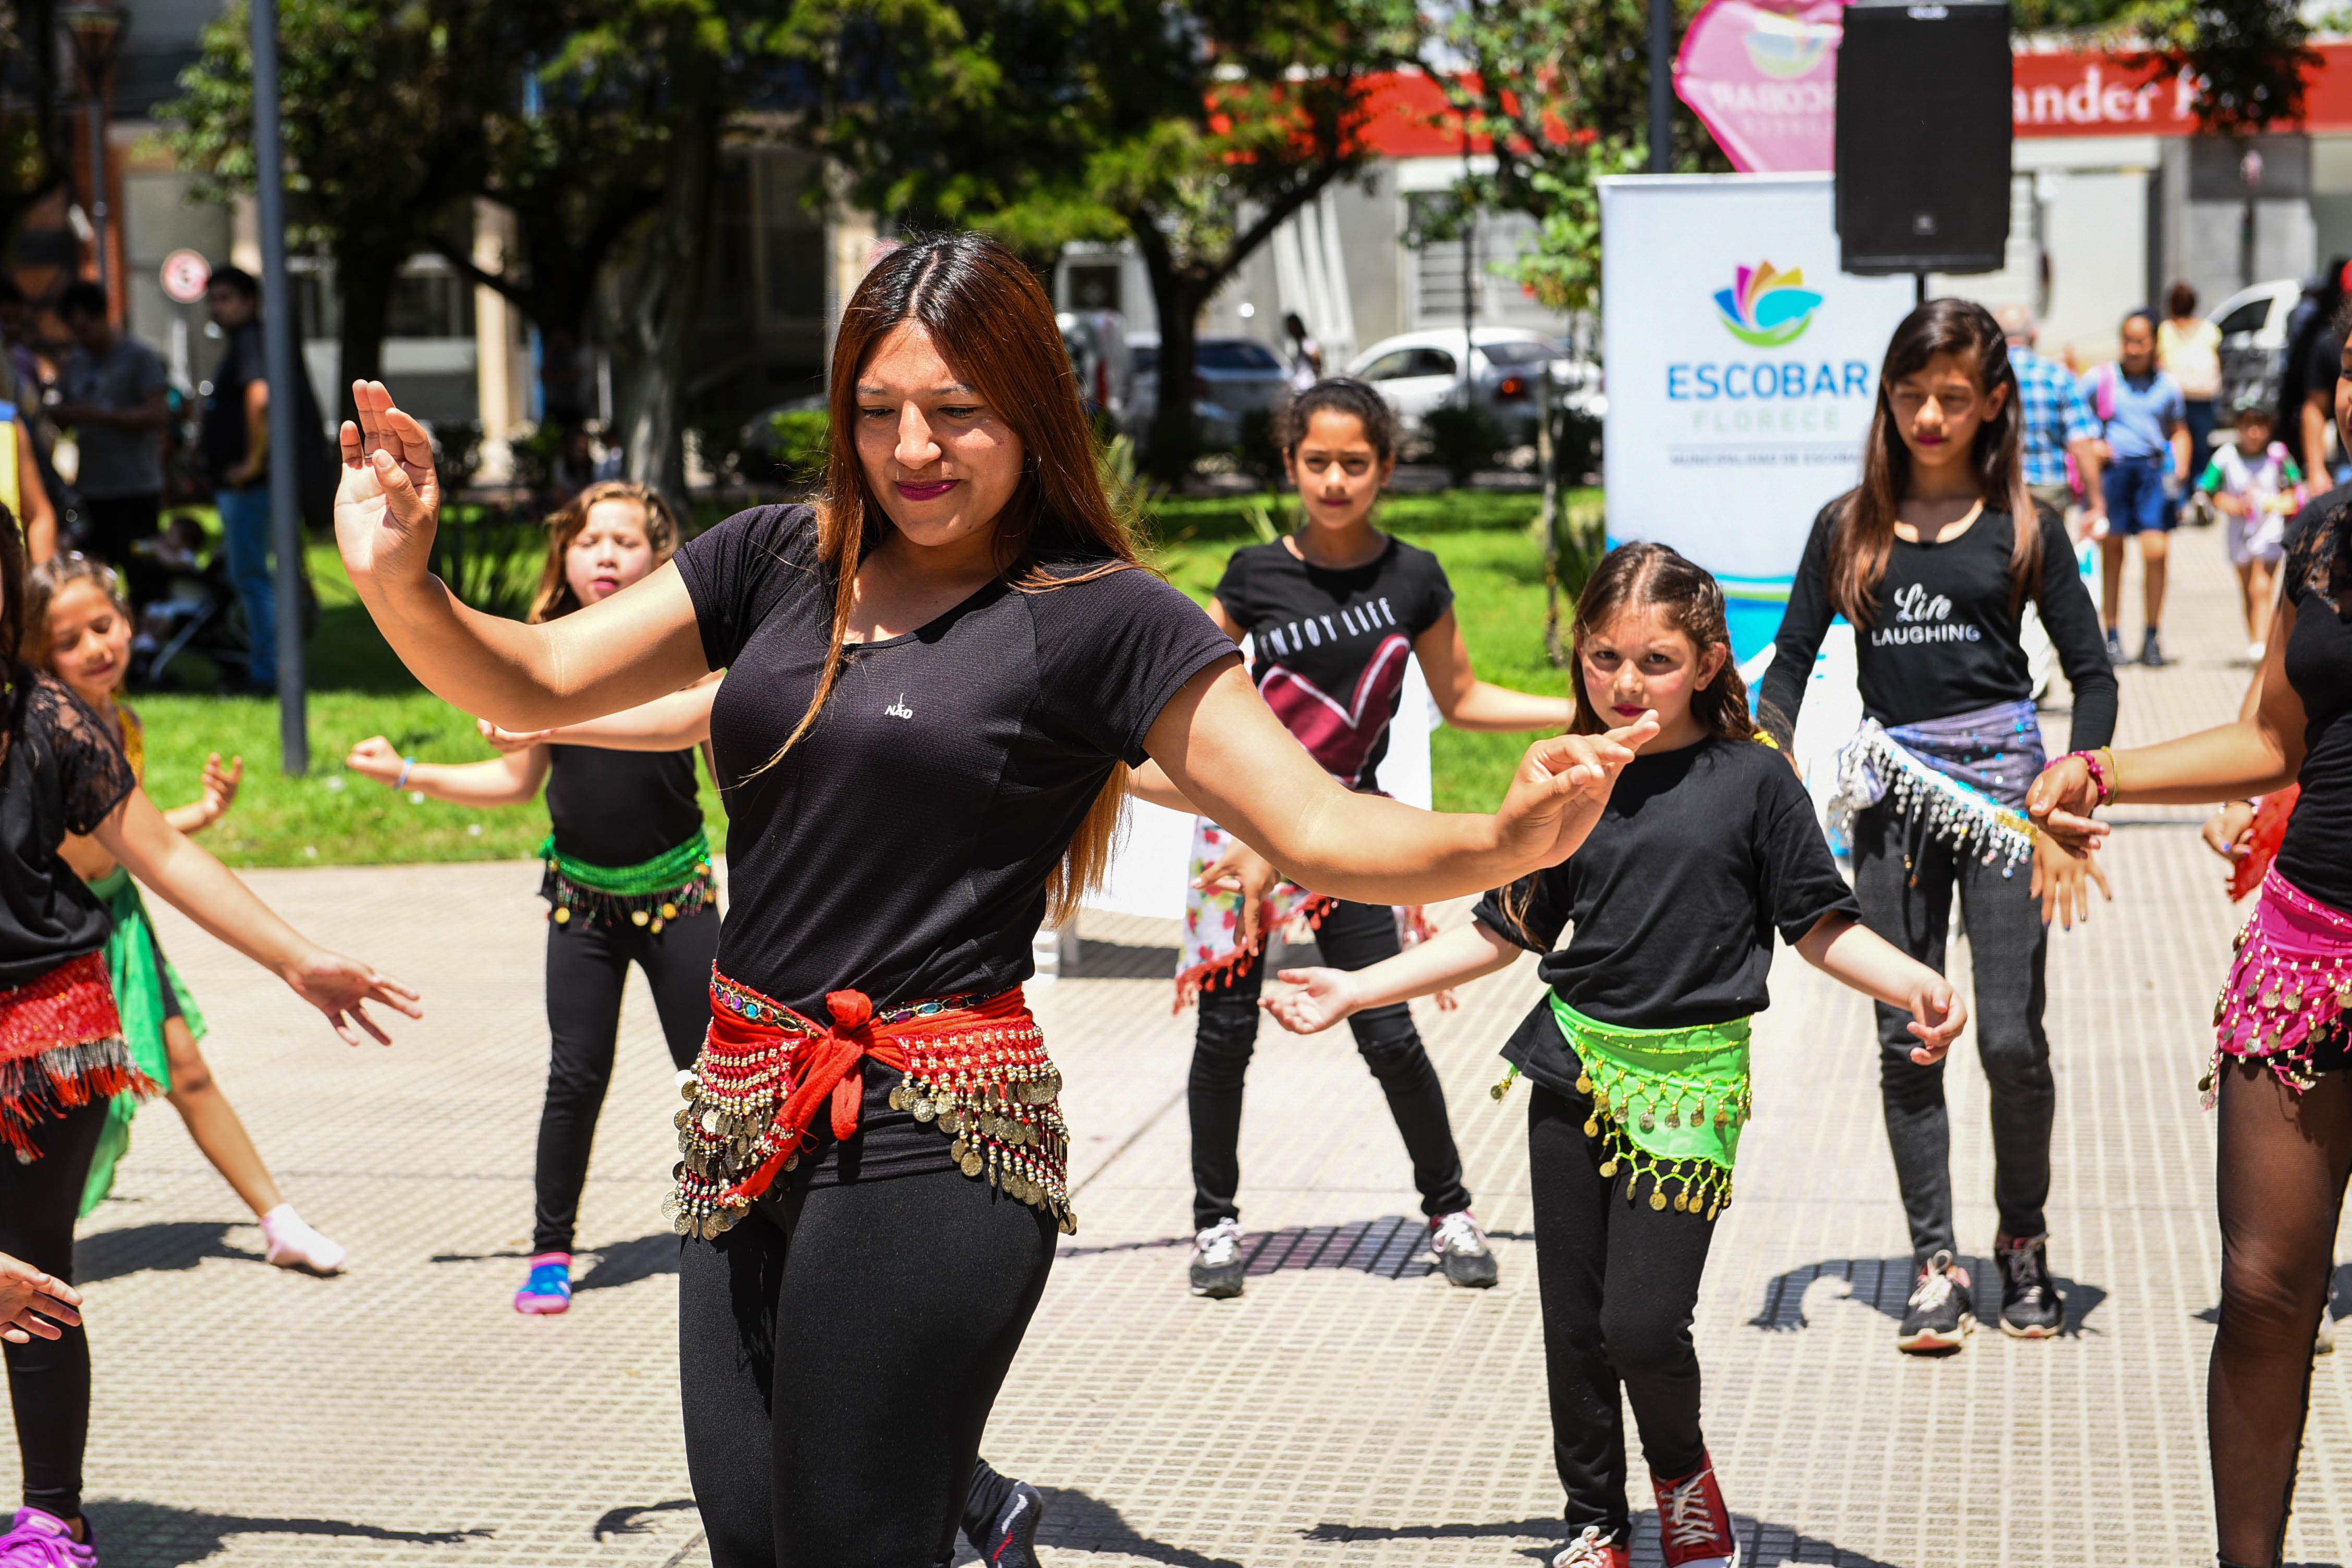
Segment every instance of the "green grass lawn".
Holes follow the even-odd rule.
[[[203,840],[231,867],[469,860],[530,857],[549,830],[543,805],[473,809],[394,793],[341,765],[351,744],[379,732],[418,761],[467,763],[493,757],[468,718],[426,693],[398,663],[359,604],[331,544],[313,544],[309,560],[321,602],[320,626],[310,645],[310,774],[290,779],[282,772],[277,705],[256,698],[153,693],[132,698],[147,726],[148,792],[166,808],[194,799],[206,753],[245,756],[247,777],[236,806]],[[1530,529],[1538,504],[1533,495],[1448,492],[1391,498],[1383,504],[1382,523],[1440,555],[1450,576],[1473,661],[1482,677],[1527,690],[1559,691],[1565,677],[1546,661],[1542,646],[1543,586],[1540,548]],[[1233,549],[1255,536],[1243,504],[1222,499],[1162,501],[1157,512],[1158,565],[1195,598],[1206,599]],[[1447,729],[1433,736],[1436,804],[1441,809],[1491,810],[1505,788],[1525,738],[1468,734]],[[701,798],[712,838],[721,841],[725,816],[706,776]],[[1591,505],[1598,492],[1577,492],[1572,504]]]

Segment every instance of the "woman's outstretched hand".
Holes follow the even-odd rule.
[[[1286,1031],[1307,1036],[1327,1029],[1350,1015],[1357,1007],[1349,993],[1352,973],[1327,967],[1279,971],[1276,979],[1301,989],[1262,1000],[1260,1005]]]
[[[2055,921],[2067,930],[2079,921],[2087,921],[2091,910],[2088,884],[2095,883],[2109,903],[2114,900],[2113,889],[2091,850],[2074,851],[2053,833],[2038,837],[2032,860],[2030,896],[2040,900],[2044,925]]]
[[[343,421],[340,432],[341,471],[333,511],[340,552],[355,583],[386,575],[425,577],[441,500],[429,436],[416,420],[396,407],[383,383],[354,382],[355,420]]]
[[[2036,825],[2076,855],[2085,854],[2110,832],[2109,825],[2095,820],[2091,815],[2099,801],[2099,792],[2083,758],[2068,755],[2044,768],[2028,792],[2027,811]]]
[[[391,1038],[367,1013],[365,1004],[373,1001],[414,1019],[422,1016],[415,991],[359,962],[320,949],[313,949],[281,972],[281,977],[297,994],[321,1012],[346,1045],[359,1046],[361,1030],[382,1045],[391,1045]]]
[[[1913,990],[1906,1004],[1915,1019],[1906,1026],[1921,1043],[1910,1050],[1911,1060],[1921,1066],[1932,1065],[1941,1060],[1967,1025],[1968,1010],[1957,989],[1940,975],[1929,973]]]
[[[1498,835],[1529,869],[1559,864],[1575,852],[1596,824],[1621,770],[1632,761],[1637,749],[1657,734],[1659,727],[1654,712],[1646,712],[1633,723],[1597,734],[1570,734],[1549,737],[1528,747],[1496,818]]]
[[[77,1310],[83,1299],[69,1284],[4,1253],[0,1253],[0,1340],[14,1344],[27,1344],[35,1338],[58,1340],[62,1328],[79,1326],[82,1319]]]

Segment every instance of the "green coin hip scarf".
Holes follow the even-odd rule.
[[[120,866],[88,886],[106,909],[113,924],[104,952],[124,1037],[135,1067],[163,1094],[173,1088],[164,1035],[163,986],[167,978],[191,1035],[202,1039],[207,1028],[192,995],[175,969],[163,956],[137,884],[127,870]],[[119,1162],[129,1151],[131,1121],[144,1095],[126,1091],[110,1097],[107,1118],[86,1182],[80,1213],[87,1215],[110,1193]]]
[[[547,865],[541,893],[551,904],[551,919],[560,925],[582,918],[616,924],[628,923],[659,932],[667,921],[699,911],[716,901],[710,847],[705,834],[698,828],[689,839],[665,853],[625,868],[602,867],[559,853],[552,834],[541,845],[540,857]]]
[[[1583,1131],[1608,1142],[1611,1152],[1599,1169],[1604,1178],[1613,1177],[1622,1164],[1632,1173],[1626,1187],[1629,1203],[1638,1195],[1643,1175],[1649,1177],[1649,1206],[1714,1216],[1732,1200],[1733,1171],[1740,1132],[1752,1110],[1749,1055],[1751,1026],[1748,1018],[1679,1029],[1639,1029],[1603,1024],[1571,1008],[1554,993],[1549,998],[1555,1023],[1584,1066],[1576,1089],[1592,1097],[1594,1110]]]

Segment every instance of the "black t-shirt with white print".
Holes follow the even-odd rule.
[[[1757,742],[1709,737],[1687,747],[1638,756],[1620,774],[1599,822],[1573,857],[1538,874],[1521,921],[1507,911],[1507,889],[1486,894],[1473,913],[1489,930],[1541,955],[1538,973],[1570,1006],[1601,1022],[1633,1028],[1678,1028],[1726,1023],[1766,1009],[1774,932],[1793,944],[1827,914],[1860,919],[1859,907],[1829,853],[1809,796],[1780,752]],[[1578,1067],[1545,1005],[1535,1009],[1504,1047],[1504,1056],[1546,1088],[1573,1095]],[[1573,925],[1565,948],[1553,945]]]
[[[848,649],[834,690],[810,732],[778,757],[814,694],[830,639],[835,583],[815,557],[814,510],[771,505],[737,514],[687,544],[675,558],[697,615],[709,668],[728,669],[711,710],[711,743],[729,812],[730,904],[717,961],[727,975],[824,1023],[827,991],[861,989],[879,1006],[955,994],[992,996],[1028,979],[1049,878],[1117,763],[1142,763],[1144,737],[1166,703],[1196,673],[1235,652],[1232,641],[1187,597],[1148,571],[1127,568],[1043,591],[996,580],[918,630]],[[836,1151],[820,1118],[816,1181],[945,1169],[950,1141],[886,1104],[898,1075],[868,1067],[862,1131]],[[1053,563],[1053,575],[1076,578],[1103,562]]]
[[[1867,715],[1889,728],[1960,714],[2032,696],[2033,676],[2021,639],[2021,605],[2012,590],[2009,568],[2015,535],[2010,513],[1987,510],[1964,531],[1927,544],[1895,538],[1872,607],[1871,625],[1856,628],[1857,683]],[[2030,597],[2052,639],[2074,695],[2070,746],[2093,749],[2111,742],[2117,713],[2117,688],[2095,609],[2077,569],[2073,544],[2054,513],[2037,507],[2041,571]],[[1822,509],[1804,548],[1769,667],[1759,689],[1759,714],[1776,730],[1795,723],[1819,647],[1835,613],[1828,587],[1829,545],[1843,500]]]
[[[110,724],[52,677],[0,662],[0,676],[8,679],[0,720],[0,991],[26,985],[70,960],[102,949],[112,927],[104,907],[57,853],[67,834],[88,835],[130,795],[137,783]]]
[[[1244,548],[1234,553],[1214,593],[1218,602],[1254,638],[1253,678],[1270,707],[1324,768],[1353,790],[1377,792],[1376,770],[1386,751],[1413,641],[1449,610],[1454,595],[1434,554],[1391,537],[1380,554],[1363,565],[1336,570],[1308,563],[1285,540]]]

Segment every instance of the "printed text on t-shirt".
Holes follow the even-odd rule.
[[[1948,620],[1952,602],[1943,595],[1930,595],[1924,584],[1915,584],[1897,590],[1891,596],[1896,625],[1874,630],[1871,640],[1874,647],[1880,647],[1981,640],[1980,629],[1972,623],[1953,623]]]

